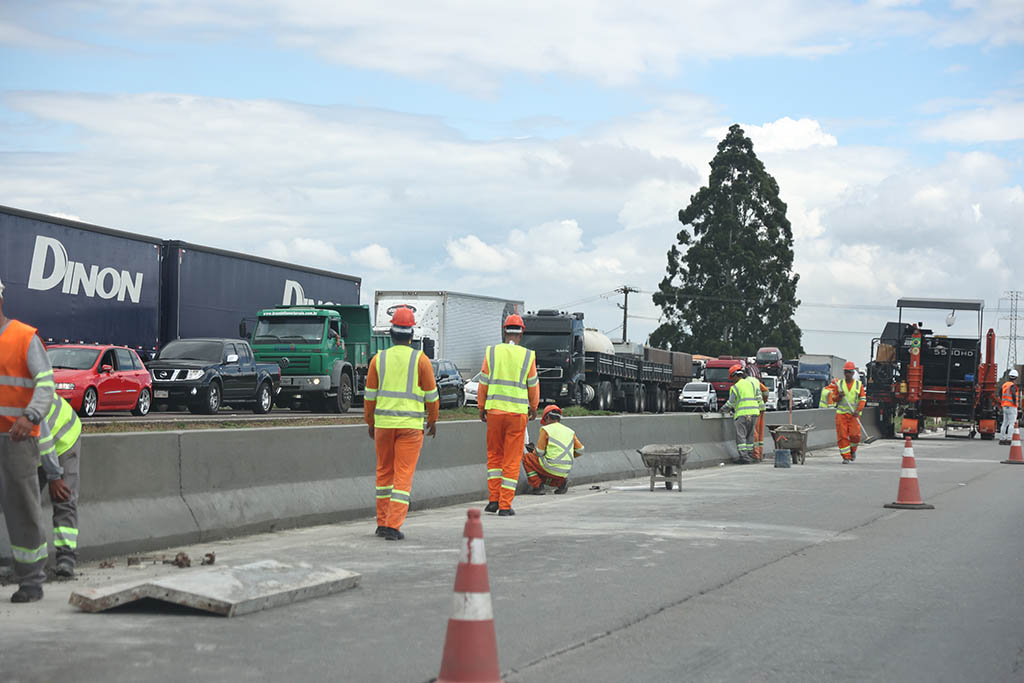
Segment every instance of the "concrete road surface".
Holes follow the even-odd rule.
[[[997,464],[1009,450],[990,442],[927,438],[914,442],[921,488],[933,511],[894,511],[881,507],[896,497],[902,443],[888,440],[862,449],[854,465],[841,465],[836,450],[817,452],[803,467],[735,466],[685,474],[683,492],[649,491],[645,480],[614,482],[596,491],[574,487],[566,496],[518,497],[515,518],[486,517],[484,527],[501,666],[507,682],[576,681],[1023,681],[1024,673],[1024,468]],[[152,604],[103,614],[81,614],[66,603],[73,587],[180,570],[162,565],[128,569],[122,557],[114,570],[85,566],[77,582],[48,585],[45,601],[27,606],[0,605],[0,676],[6,681],[427,681],[438,674],[465,506],[411,513],[406,525],[407,541],[395,543],[373,537],[373,520],[264,535],[186,548],[193,558],[215,549],[219,563],[238,564],[262,558],[331,564],[362,573],[362,585],[346,593],[228,620]]]

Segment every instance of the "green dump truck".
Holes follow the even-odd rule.
[[[390,336],[373,335],[368,305],[323,305],[283,306],[259,311],[250,341],[257,360],[265,362],[276,362],[281,370],[281,388],[275,401],[278,407],[326,412],[345,413],[365,394],[365,385],[369,362],[378,351],[391,345]],[[241,337],[249,337],[244,320],[240,327]]]

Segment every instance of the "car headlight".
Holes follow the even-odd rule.
[[[197,380],[203,377],[205,370],[187,370],[186,375],[184,379],[188,381],[189,380]]]
[[[66,391],[74,390],[76,386],[74,383],[56,383],[56,389],[59,390],[68,390]]]

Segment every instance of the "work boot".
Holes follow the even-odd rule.
[[[853,461],[849,458],[843,458],[842,460],[842,464],[849,464]]]
[[[854,451],[855,452],[851,452],[850,461],[851,462],[855,461],[856,457],[856,452]]]
[[[542,484],[538,486],[530,488],[529,493],[532,495],[545,495],[544,485]]]
[[[567,480],[562,483],[562,485],[555,489],[554,494],[565,494],[568,489],[568,484]]]
[[[56,561],[55,572],[56,576],[65,579],[73,578],[75,573],[74,571],[75,567],[74,562],[69,558],[61,558]]]
[[[392,541],[403,540],[405,537],[404,533],[399,530],[395,528],[385,527],[384,538],[388,541]]]
[[[20,586],[18,590],[12,595],[11,600],[12,603],[26,603],[40,600],[43,596],[43,589],[39,586]]]
[[[498,508],[499,504],[498,501],[489,501],[489,502],[484,509],[485,512],[491,513],[498,512]]]
[[[497,512],[499,516],[515,516],[515,511],[509,507],[508,509],[501,509]]]
[[[385,530],[388,528],[383,526],[378,525],[375,531],[375,535],[379,537],[384,537],[385,535]]]

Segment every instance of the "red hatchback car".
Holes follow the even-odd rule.
[[[136,352],[130,348],[104,345],[50,345],[47,351],[54,372],[57,392],[82,416],[89,417],[100,411],[128,411],[141,416],[148,414],[152,403],[152,379]]]

